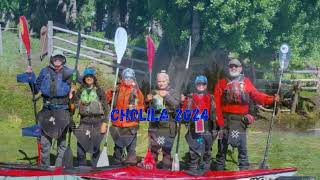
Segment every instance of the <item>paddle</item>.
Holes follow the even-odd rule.
[[[116,74],[113,89],[113,94],[111,104],[110,113],[112,112],[114,104],[115,98],[116,88],[118,77],[119,71],[119,67],[124,54],[126,50],[128,38],[127,37],[127,33],[125,29],[121,27],[117,28],[114,42],[117,59],[117,63]],[[103,149],[98,160],[96,168],[97,167],[101,167],[110,166],[109,161],[107,153],[107,145],[109,134],[110,134],[109,131],[111,124],[111,119],[109,114],[108,128],[107,126],[107,128],[106,141],[104,145]]]
[[[22,133],[24,136],[26,130],[32,129],[33,130],[39,130],[40,128],[38,125],[36,116],[37,114],[35,93],[35,81],[36,77],[35,77],[34,73],[30,72],[24,72],[26,73],[18,74],[17,77],[17,81],[20,82],[25,83],[29,83],[31,89],[33,106],[34,113],[35,119],[35,125],[25,128],[22,129]],[[27,21],[25,17],[26,16],[20,16],[19,20],[21,37],[26,50],[28,65],[27,70],[32,71],[31,56],[30,52],[31,52],[30,38],[29,35]],[[39,165],[41,160],[40,153],[41,146],[40,143],[40,136],[37,136],[37,152],[38,156],[37,163]],[[39,135],[41,134],[36,134]]]
[[[173,158],[172,165],[172,171],[178,171],[180,170],[179,157],[178,155],[179,151],[180,134],[181,128],[181,122],[179,122],[178,129],[177,143],[176,148],[176,152]],[[189,36],[189,44],[188,55],[186,64],[185,69],[185,71],[186,73],[189,67],[190,58],[191,52],[191,36]]]
[[[73,168],[73,155],[72,150],[70,145],[71,143],[72,125],[72,117],[74,113],[75,108],[74,105],[75,98],[75,94],[74,93],[71,100],[70,98],[70,104],[71,120],[70,125],[69,123],[68,145],[64,153],[63,160],[63,164],[67,169],[69,168]],[[77,49],[76,56],[75,67],[74,71],[72,75],[72,84],[75,85],[76,85],[78,74],[78,63],[80,54],[81,44],[81,33],[82,32],[78,31]]]
[[[149,90],[151,94],[151,88],[152,80],[151,82],[152,71],[152,67],[154,59],[155,51],[154,43],[151,37],[149,36],[146,37],[147,54],[148,62],[149,80],[149,85],[150,83]],[[152,169],[156,168],[155,161],[152,155],[150,147],[150,141],[148,144],[148,149],[146,154],[144,158],[144,168],[147,169]]]
[[[147,50],[148,66],[149,75],[150,91],[151,93],[151,84],[152,70],[153,60],[154,62],[155,48],[154,43],[151,37],[149,36],[147,36],[146,40]]]
[[[279,95],[281,87],[281,83],[283,75],[283,71],[288,67],[290,59],[290,56],[291,54],[289,46],[286,44],[282,44],[280,48],[279,58],[280,64],[280,75],[278,88],[276,94]],[[268,169],[267,161],[268,159],[268,154],[271,141],[271,136],[273,125],[274,120],[276,112],[277,104],[276,100],[274,103],[274,105],[273,112],[269,126],[269,130],[268,134],[266,147],[265,150],[263,159],[260,165],[260,169]]]

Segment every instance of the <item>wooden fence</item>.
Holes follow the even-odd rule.
[[[4,52],[3,41],[3,32],[8,31],[16,31],[18,34],[19,39],[18,42],[18,47],[19,53],[26,53],[24,47],[23,49],[23,44],[20,31],[20,28],[8,28],[2,29],[2,27],[0,23],[0,56],[3,56]]]
[[[65,52],[67,52],[75,55],[77,53],[76,52],[70,49],[58,46],[53,42],[58,41],[63,42],[76,47],[77,43],[58,36],[54,35],[54,31],[56,31],[65,33],[69,35],[73,35],[77,36],[78,34],[79,33],[73,31],[54,26],[52,21],[48,21],[48,45],[47,43],[48,49],[48,56],[50,57],[54,49],[59,49]],[[97,53],[109,58],[113,60],[111,61],[110,61],[94,57],[91,56],[81,51],[80,56],[111,67],[117,67],[116,60],[116,55],[114,52],[105,50],[98,49],[84,45],[81,45],[81,48],[85,50]],[[136,59],[134,58],[124,57],[122,62],[125,61],[129,61],[137,63],[142,64],[144,68],[137,69],[133,68],[135,72],[146,75],[147,73],[147,66],[148,62],[144,60]],[[91,39],[97,42],[103,43],[114,46],[114,42],[110,40],[100,38],[84,34],[81,34],[81,37],[87,39]],[[146,52],[146,49],[129,45],[128,46],[127,48],[136,51],[142,52]],[[119,65],[120,69],[122,69],[127,68],[122,65]]]
[[[301,99],[300,92],[303,91],[314,91],[318,94],[320,94],[320,68],[316,66],[316,68],[304,70],[299,70],[285,71],[284,74],[294,74],[298,75],[305,74],[303,75],[313,76],[310,78],[303,78],[285,79],[282,81],[284,85],[290,88],[290,91],[294,91],[294,95],[291,100],[292,101],[291,108],[289,109],[283,109],[280,111],[291,112],[296,112],[296,109],[299,102],[299,99]],[[262,84],[274,84],[278,85],[279,81],[277,80],[256,79],[256,72],[261,72],[263,73],[270,72],[270,70],[262,69],[255,69],[252,65],[250,68],[252,74],[251,75],[252,81],[253,81],[255,85]],[[272,110],[264,108],[261,106],[257,106],[261,109],[265,111],[270,111]],[[260,87],[259,90],[265,91],[266,89]],[[271,89],[272,91],[276,91],[276,89]],[[277,72],[276,73],[275,71],[274,76],[276,76]],[[277,86],[273,86],[273,88],[277,88]],[[301,98],[304,99],[306,98]]]

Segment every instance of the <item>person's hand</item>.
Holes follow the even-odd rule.
[[[160,96],[163,97],[167,96],[168,95],[168,91],[164,90],[160,90],[159,93]]]
[[[148,102],[152,100],[153,97],[152,94],[148,94],[146,99]]]
[[[107,123],[102,123],[100,129],[100,133],[105,134],[107,131]]]
[[[69,93],[69,99],[72,99],[73,98],[73,94],[77,91],[77,87],[74,85],[72,85]]]
[[[30,73],[34,72],[33,71],[31,66],[29,66],[27,67],[25,72]]]
[[[186,98],[186,95],[185,97],[182,93],[181,96],[181,100],[180,98],[181,102],[184,102]]]
[[[280,96],[277,94],[274,95],[274,100],[275,102],[279,102],[280,100]]]

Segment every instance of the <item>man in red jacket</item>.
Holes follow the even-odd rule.
[[[218,152],[216,156],[216,162],[217,160],[216,169],[219,170],[224,170],[227,150],[229,145],[238,149],[238,163],[240,170],[249,169],[249,163],[247,154],[246,135],[246,129],[249,124],[253,122],[253,117],[248,113],[249,109],[249,103],[250,99],[262,105],[267,105],[271,104],[275,101],[279,101],[279,95],[270,96],[258,91],[254,86],[250,80],[242,75],[242,63],[237,59],[231,59],[228,64],[229,74],[227,78],[218,81],[214,90],[214,97],[216,106],[217,124],[222,136],[218,142]]]

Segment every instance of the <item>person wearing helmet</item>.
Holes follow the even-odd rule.
[[[180,95],[173,89],[169,85],[169,75],[163,70],[157,74],[157,88],[151,93],[147,95],[146,101],[149,105],[148,104],[149,108],[153,108],[156,116],[160,114],[163,109],[167,110],[169,117],[169,121],[150,121],[149,124],[148,135],[149,133],[149,139],[152,155],[157,163],[158,161],[158,155],[161,150],[163,154],[162,162],[158,163],[158,167],[165,169],[170,169],[172,166],[172,161],[171,152],[176,134],[177,124],[175,120],[175,114],[176,110],[180,105]]]
[[[228,74],[226,78],[219,80],[215,86],[214,93],[216,108],[218,130],[220,129],[218,144],[218,152],[216,156],[216,170],[224,170],[225,166],[225,161],[228,145],[238,149],[238,165],[240,170],[244,170],[249,168],[249,164],[247,152],[246,137],[246,130],[248,125],[253,122],[252,117],[249,113],[249,101],[252,100],[262,105],[267,105],[271,104],[275,101],[279,101],[279,95],[270,96],[258,91],[254,86],[250,80],[242,75],[242,63],[237,59],[231,59],[228,64]]]
[[[125,116],[121,121],[120,117],[115,117],[119,119],[112,122],[112,126],[110,128],[110,133],[113,139],[114,143],[114,150],[113,159],[116,164],[128,164],[133,165],[137,164],[136,149],[137,137],[137,133],[139,126],[139,119],[137,120],[126,119]],[[121,110],[125,111],[128,109],[134,109],[138,111],[144,110],[144,97],[138,86],[133,69],[127,68],[122,71],[120,84],[117,86],[115,94],[115,103],[113,108],[120,112]],[[105,93],[108,104],[111,104],[113,91],[109,90]],[[128,153],[125,156],[125,150]]]
[[[50,64],[46,67],[41,70],[39,75],[35,82],[34,87],[33,93],[38,94],[40,91],[43,98],[43,106],[41,111],[37,115],[37,120],[38,120],[42,130],[40,144],[41,142],[41,160],[40,165],[44,167],[50,167],[50,151],[52,143],[52,139],[57,139],[58,144],[57,153],[57,157],[55,162],[55,166],[62,166],[62,160],[64,152],[66,149],[66,134],[71,118],[68,105],[69,100],[68,96],[71,88],[71,80],[70,78],[73,70],[65,66],[66,62],[66,58],[61,50],[54,50],[50,59]],[[33,73],[30,67],[27,70],[27,72]]]
[[[186,122],[186,126],[188,130],[185,136],[187,142],[189,146],[189,162],[188,173],[194,175],[200,175],[209,170],[210,170],[211,161],[212,145],[217,135],[215,119],[216,119],[215,112],[215,108],[214,99],[212,95],[207,91],[207,86],[208,82],[206,77],[202,75],[198,75],[195,80],[195,91],[186,97],[182,94],[181,99],[183,103],[183,110],[191,110],[193,113],[195,109],[199,110],[199,114],[192,114],[191,118],[195,116],[200,117],[194,120],[192,119]]]
[[[108,112],[109,111],[107,107],[104,95],[104,91],[100,88],[97,81],[95,69],[89,67],[84,70],[83,75],[83,82],[78,92],[73,86],[69,96],[72,100],[74,92],[76,92],[75,97],[76,102],[78,102],[79,106],[80,121],[80,125],[75,129],[73,131],[77,139],[77,161],[79,166],[87,166],[86,157],[86,153],[92,154],[91,161],[91,166],[95,167],[99,157],[100,151],[100,144],[103,138],[104,133],[106,133],[106,124]]]

